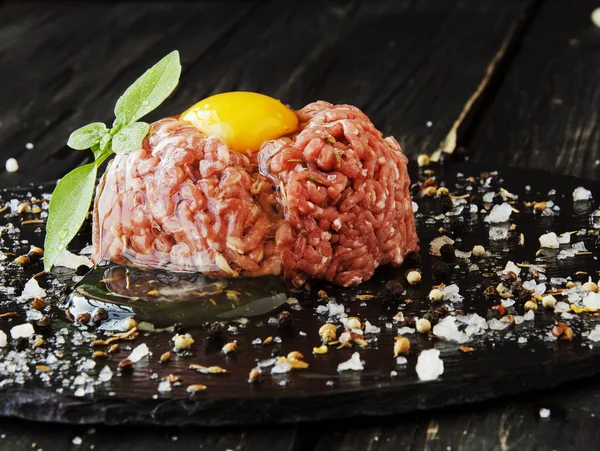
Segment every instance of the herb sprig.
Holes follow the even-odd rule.
[[[84,126],[74,131],[69,137],[67,145],[76,150],[92,149],[95,161],[75,169],[60,180],[53,192],[49,207],[49,214],[46,226],[44,261],[44,271],[49,271],[58,257],[65,249],[78,232],[88,213],[93,195],[99,166],[114,153],[120,154],[140,149],[149,129],[149,124],[137,121],[159,106],[173,91],[178,83],[181,71],[179,55],[178,51],[173,51],[148,70],[130,86],[118,100],[114,109],[115,119],[110,130],[104,123],[96,122]]]

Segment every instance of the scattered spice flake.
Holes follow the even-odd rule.
[[[198,384],[192,384],[194,385],[189,385],[186,390],[188,393],[193,394],[198,392],[202,392],[206,390],[207,388],[207,386],[206,385]]]
[[[462,352],[467,353],[475,351],[476,350],[472,347],[466,346],[462,345],[464,346],[460,346],[459,348]]]
[[[5,318],[14,317],[18,316],[18,313],[14,311],[10,311],[12,312],[7,312],[0,314],[0,318]]]
[[[188,368],[197,372],[204,374],[228,374],[228,370],[225,369],[218,366],[214,366],[206,367],[202,365],[196,364],[190,364]]]

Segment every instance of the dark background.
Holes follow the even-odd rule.
[[[491,167],[506,165],[534,168],[595,179],[600,179],[600,31],[589,18],[593,9],[600,6],[598,0],[418,0],[366,1],[236,2],[0,2],[0,161],[15,156],[21,165],[17,173],[0,172],[0,187],[56,179],[90,158],[90,153],[68,150],[64,144],[71,130],[92,121],[111,122],[115,100],[144,70],[174,48],[180,50],[183,67],[181,83],[175,94],[147,119],[176,114],[211,93],[235,90],[257,91],[277,97],[297,108],[317,99],[353,104],[363,109],[385,134],[394,134],[410,157],[443,149]],[[75,427],[33,424],[14,420],[0,420],[0,449],[122,449],[300,449],[304,450],[397,449],[589,449],[598,443],[600,386],[591,379],[544,392],[482,404],[380,419],[365,419],[281,427],[170,430],[138,428]],[[552,408],[551,420],[539,419],[539,407]],[[83,437],[83,445],[72,445],[74,436]]]

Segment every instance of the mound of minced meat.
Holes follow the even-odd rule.
[[[399,266],[407,253],[418,250],[405,156],[394,137],[385,138],[358,108],[316,101],[297,112],[301,124],[295,133],[265,143],[258,153],[247,155],[230,150],[219,138],[205,135],[193,126],[176,118],[167,118],[153,123],[141,150],[116,156],[110,163],[97,189],[94,208],[93,261],[107,260],[183,272],[200,272],[213,276],[228,277],[274,275],[281,274],[297,288],[309,280],[323,279],[342,286],[355,285],[370,278],[378,266],[389,263]]]

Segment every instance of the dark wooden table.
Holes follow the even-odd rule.
[[[0,187],[55,179],[89,159],[88,153],[68,150],[64,144],[71,130],[91,121],[110,121],[115,99],[142,71],[172,49],[180,49],[184,71],[179,89],[150,119],[176,113],[211,93],[235,90],[252,90],[275,96],[296,107],[317,99],[354,104],[363,109],[384,133],[395,135],[408,155],[454,152],[456,157],[494,166],[504,164],[600,179],[600,30],[591,23],[590,12],[600,4],[597,0],[423,0],[284,2],[243,1],[124,3],[0,2],[0,162],[15,156],[21,168],[17,173],[0,172]],[[479,404],[392,417],[283,426],[216,429],[113,428],[30,423],[17,420],[0,419],[0,450],[108,449],[113,450],[179,449],[234,450],[381,450],[594,449],[600,441],[600,382],[585,380],[546,391]],[[550,419],[540,419],[539,408],[550,408]],[[72,444],[75,437],[81,438],[81,445]]]

